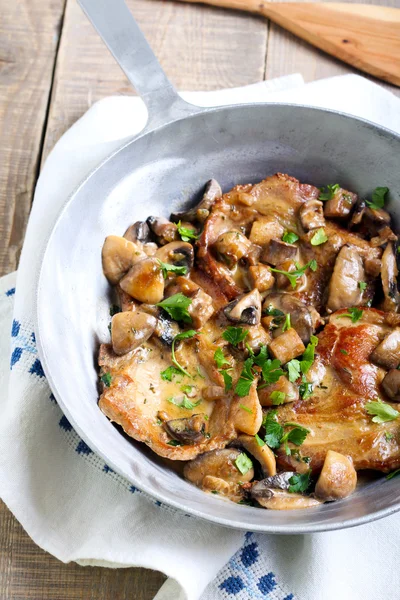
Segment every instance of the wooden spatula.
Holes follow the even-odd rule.
[[[273,3],[260,0],[180,0],[188,2],[200,2],[217,6],[259,13],[311,44],[359,69],[400,87],[400,9],[371,5],[335,3]]]

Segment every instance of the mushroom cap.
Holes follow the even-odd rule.
[[[260,323],[261,317],[261,298],[259,290],[255,289],[250,292],[239,297],[225,306],[224,311],[225,316],[231,321],[237,323],[244,323],[250,325],[256,325]]]
[[[347,456],[329,449],[325,458],[324,464],[315,488],[315,495],[320,499],[327,501],[342,499],[350,495],[355,490],[357,482],[357,475],[352,462]]]
[[[138,301],[150,304],[157,304],[163,299],[164,291],[164,278],[157,259],[148,257],[133,265],[125,276],[120,280],[120,285],[123,290]]]
[[[193,460],[187,463],[184,468],[184,477],[197,486],[201,487],[203,480],[206,476],[210,476],[217,477],[225,481],[237,483],[240,482],[248,482],[252,480],[254,476],[254,470],[252,467],[243,475],[236,466],[235,462],[242,453],[241,450],[234,448],[226,448],[219,450],[215,450],[202,454]]]

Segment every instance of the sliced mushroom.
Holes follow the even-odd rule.
[[[272,488],[265,488],[262,493],[262,495],[258,495],[258,491],[254,491],[255,485],[251,491],[252,497],[264,508],[276,510],[294,510],[315,507],[321,504],[321,501],[311,497],[295,493],[290,493],[283,490]]]
[[[261,246],[265,246],[273,239],[280,239],[284,233],[284,227],[272,216],[266,216],[255,220],[252,226],[249,238],[252,243]]]
[[[287,260],[293,260],[297,256],[298,248],[293,244],[289,244],[280,240],[272,239],[262,253],[260,259],[262,262],[276,266],[282,263]]]
[[[269,313],[274,309],[278,310],[285,314],[290,314],[291,322],[292,327],[297,331],[304,344],[308,343],[311,336],[322,322],[320,315],[315,309],[307,307],[302,301],[291,294],[282,292],[269,294],[266,298],[263,305],[263,311]],[[280,324],[283,325],[283,317]],[[275,330],[280,333],[281,329]]]
[[[192,320],[193,326],[197,329],[201,328],[210,319],[214,312],[213,298],[203,290],[200,286],[189,279],[181,276],[174,280],[173,284],[167,288],[166,297],[180,292],[191,299],[191,303],[188,308],[188,312]]]
[[[394,245],[391,241],[387,246],[383,254],[382,258],[381,275],[383,291],[384,293],[383,310],[389,312],[389,311],[398,312],[400,301],[400,296],[398,290],[397,284],[398,270],[396,262],[395,249]]]
[[[211,493],[223,496],[234,502],[239,502],[244,496],[244,492],[241,486],[237,483],[232,482],[228,482],[221,478],[210,475],[206,475],[203,480],[202,485],[202,490],[211,492]]]
[[[220,257],[221,256],[226,263],[230,268],[234,265],[250,251],[252,244],[248,238],[238,231],[227,231],[220,235],[215,244],[215,249]]]
[[[162,311],[158,311],[156,328],[154,333],[157,337],[163,346],[170,348],[175,337],[180,333],[180,329],[178,323],[166,317]]]
[[[381,271],[382,265],[382,263],[380,259],[373,257],[367,257],[364,262],[364,266],[366,274],[371,276],[374,277],[378,277]]]
[[[303,204],[300,209],[299,213],[301,224],[304,230],[307,231],[325,226],[325,221],[323,207],[323,203],[316,199],[311,199]]]
[[[266,291],[273,287],[275,279],[272,273],[268,267],[264,265],[258,264],[259,265],[250,266],[248,274],[252,289],[253,288],[258,289],[261,293]]]
[[[352,462],[347,456],[329,449],[324,460],[323,467],[315,487],[315,495],[320,499],[326,501],[332,501],[345,498],[354,492],[357,482],[357,475]]]
[[[147,258],[133,265],[126,275],[121,279],[120,284],[121,288],[131,296],[137,300],[150,304],[155,304],[159,302],[163,299],[164,291],[164,278],[158,260],[154,258]]]
[[[253,436],[243,435],[239,435],[235,443],[241,446],[259,462],[264,477],[270,477],[276,475],[276,463],[275,456],[272,450],[265,444],[261,446],[257,443],[256,438]]]
[[[207,423],[203,414],[195,414],[190,417],[170,420],[163,423],[165,429],[170,436],[177,441],[183,444],[189,445],[198,444],[204,441],[207,428]]]
[[[372,247],[377,247],[386,245],[389,241],[397,241],[397,237],[389,226],[385,226],[379,230],[377,236],[371,238],[370,243]]]
[[[396,369],[391,369],[385,376],[381,384],[385,394],[389,397],[391,401],[396,402],[400,402],[400,370]]]
[[[202,394],[203,399],[207,400],[208,401],[213,401],[218,400],[222,398],[226,395],[225,388],[217,385],[212,385],[203,389]]]
[[[350,228],[361,223],[362,220],[366,209],[366,204],[364,199],[359,198],[355,205],[350,222],[349,226]]]
[[[255,289],[250,292],[230,302],[224,309],[225,316],[231,321],[237,323],[245,323],[251,325],[259,324],[261,319],[261,298],[259,290]]]
[[[157,241],[160,245],[164,245],[171,242],[179,239],[177,225],[169,221],[165,217],[161,217],[149,216],[146,221],[151,231],[153,232],[157,239]]]
[[[299,398],[299,390],[297,386],[290,382],[286,376],[281,376],[276,383],[273,383],[265,387],[261,387],[258,391],[259,400],[261,405],[271,407],[280,404],[284,404],[297,401]],[[270,396],[275,392],[279,392],[284,395],[282,401],[278,402]]]
[[[144,221],[137,221],[126,230],[123,237],[132,242],[139,242],[143,244],[147,243],[152,242],[151,232],[148,224]]]
[[[255,354],[263,346],[267,345],[271,342],[271,337],[269,334],[261,324],[257,325],[244,327],[248,332],[246,337],[243,341],[239,343],[238,348],[243,351],[247,352],[249,347]]]
[[[210,209],[215,201],[222,196],[222,191],[220,185],[215,179],[211,179],[206,183],[202,199],[197,206],[185,212],[171,214],[171,219],[174,221],[184,220],[190,222],[196,222],[203,223],[209,215]]]
[[[396,369],[400,362],[400,328],[396,327],[393,331],[386,335],[382,342],[375,348],[370,357],[371,361],[387,369]]]
[[[124,275],[131,267],[134,263],[146,256],[142,251],[140,247],[120,236],[110,235],[105,240],[102,250],[102,262],[103,272],[105,276],[111,284],[117,284]]]
[[[181,241],[175,241],[167,244],[158,249],[154,256],[164,263],[176,266],[185,267],[186,269],[186,273],[189,273],[193,266],[194,260],[194,252],[193,247],[190,243]]]
[[[258,398],[257,389],[257,379],[255,379],[251,385],[248,395],[243,397],[236,396],[232,402],[231,407],[231,413],[230,420],[237,431],[253,436],[258,432],[262,424],[262,409]]]
[[[343,218],[347,217],[350,213],[352,209],[356,204],[358,199],[357,195],[344,189],[339,188],[334,194],[332,199],[325,202],[324,209],[324,213],[325,217],[330,218]]]
[[[130,311],[128,312],[121,312],[114,315],[111,324],[111,336],[113,349],[116,355],[123,355],[138,347],[150,337],[154,331],[157,323],[156,318],[144,312],[136,311]]]
[[[294,328],[289,328],[289,329],[277,337],[270,343],[269,348],[270,352],[274,358],[279,360],[281,364],[285,364],[303,353],[305,349],[305,347],[301,339]]]
[[[269,496],[269,491],[271,488],[275,489],[286,490],[287,491],[290,485],[290,479],[297,473],[293,471],[285,471],[280,473],[275,474],[253,484],[251,491],[252,495],[260,497]]]
[[[327,305],[328,311],[335,311],[343,308],[356,306],[362,303],[362,292],[360,289],[359,283],[365,280],[365,275],[361,257],[356,248],[348,246],[343,246],[337,256],[329,287],[329,295]]]
[[[377,208],[379,209],[372,209],[368,207],[364,211],[364,216],[369,220],[380,226],[386,225],[390,225],[391,218],[389,213],[383,209]]]
[[[229,483],[250,482],[254,477],[254,469],[251,467],[245,474],[241,473],[236,465],[236,461],[242,453],[239,449],[232,448],[227,449],[215,450],[202,454],[186,464],[183,471],[184,477],[196,486],[201,487],[206,476],[211,476],[219,478]]]

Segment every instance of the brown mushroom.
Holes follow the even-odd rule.
[[[150,229],[156,237],[157,241],[160,245],[164,245],[179,239],[177,225],[169,221],[165,217],[161,217],[149,216],[146,221]]]
[[[396,369],[400,362],[400,328],[396,327],[394,330],[387,334],[381,343],[375,348],[370,357],[371,361],[386,369]]]
[[[252,287],[258,289],[261,293],[266,291],[273,287],[275,279],[272,273],[268,267],[259,263],[258,265],[250,266],[248,272],[249,279]]]
[[[396,402],[400,402],[400,370],[396,369],[391,369],[385,376],[381,384],[385,394],[389,397],[391,401]]]
[[[234,444],[242,447],[257,460],[260,465],[264,477],[274,476],[276,473],[276,462],[274,452],[265,444],[260,446],[255,437],[253,436],[240,434]]]
[[[325,226],[325,221],[323,207],[323,203],[316,199],[311,199],[303,204],[300,209],[299,215],[302,227],[305,231],[309,231],[313,229],[320,228]]]
[[[286,376],[281,376],[276,383],[274,383],[258,388],[258,395],[261,406],[266,406],[271,407],[280,404],[284,404],[297,401],[299,398],[299,390],[297,386],[290,382]],[[271,395],[275,392],[279,392],[283,394],[282,401],[277,402]]]
[[[329,200],[325,202],[324,207],[324,213],[325,217],[330,218],[343,218],[348,217],[352,209],[356,204],[358,199],[357,195],[344,189],[340,188],[334,192],[333,197]]]
[[[185,212],[171,214],[171,219],[174,221],[184,220],[190,222],[196,222],[203,223],[209,215],[210,209],[216,200],[222,196],[222,191],[220,185],[215,179],[211,179],[206,183],[203,195],[201,201],[194,207]]]
[[[228,231],[221,234],[218,238],[215,244],[215,249],[218,254],[229,267],[231,267],[236,264],[239,260],[247,255],[252,246],[251,242],[248,238],[238,231]]]
[[[270,314],[276,311],[280,311],[282,316],[279,322],[275,322],[278,334],[281,333],[281,327],[284,322],[284,314],[290,314],[291,324],[293,328],[297,331],[304,344],[308,343],[311,335],[315,332],[316,328],[322,323],[321,317],[317,311],[311,307],[306,306],[302,301],[291,294],[281,292],[269,294],[266,298],[263,305],[263,312]]]
[[[123,355],[138,347],[150,337],[154,331],[157,323],[156,318],[144,312],[136,311],[130,311],[128,312],[121,312],[114,315],[111,324],[111,336],[113,349],[116,355]]]
[[[202,398],[208,401],[213,401],[218,400],[222,398],[226,395],[225,388],[221,386],[216,385],[212,385],[207,387],[202,390]]]
[[[158,249],[155,255],[155,257],[164,263],[179,267],[184,267],[187,273],[189,273],[193,266],[194,260],[194,252],[193,247],[190,243],[181,241],[175,241],[167,244]]]
[[[320,505],[321,501],[311,497],[295,493],[291,493],[285,490],[280,489],[276,487],[268,487],[268,484],[260,486],[265,482],[261,481],[252,487],[251,491],[251,495],[263,508],[278,510],[291,510],[315,507]],[[290,472],[290,476],[294,475]]]
[[[239,457],[242,453],[240,450],[233,448],[226,449],[215,450],[201,454],[193,460],[186,464],[183,471],[184,477],[196,486],[201,487],[205,477],[210,476],[219,478],[229,483],[250,482],[254,476],[254,469],[251,467],[246,473],[242,473],[237,467],[236,462]]]
[[[274,266],[279,265],[287,260],[292,260],[296,257],[298,250],[297,246],[293,244],[289,244],[280,240],[272,239],[262,253],[260,259],[264,263],[270,264]]]
[[[137,221],[126,230],[124,234],[124,238],[132,242],[138,242],[143,244],[147,243],[152,242],[151,232],[148,224],[144,221]]]
[[[197,444],[204,442],[207,429],[207,423],[203,414],[195,414],[190,417],[170,420],[163,423],[166,432],[175,440],[185,445],[190,445]]]
[[[280,239],[284,233],[284,227],[272,216],[263,216],[254,221],[249,237],[250,241],[254,244],[261,246],[265,246],[273,239]]]
[[[345,498],[354,492],[357,482],[357,475],[352,462],[347,456],[329,449],[324,460],[323,467],[315,487],[315,494],[317,498],[326,501],[331,501]]]
[[[255,289],[250,292],[230,302],[224,309],[225,316],[231,321],[237,323],[243,323],[251,325],[259,324],[261,319],[261,298],[259,290]]]
[[[275,358],[279,360],[281,364],[285,364],[303,353],[305,349],[305,347],[301,339],[294,328],[290,328],[277,337],[270,343],[269,348],[271,355]]]
[[[385,246],[388,242],[393,241],[397,241],[397,237],[395,233],[394,233],[389,226],[385,226],[378,230],[376,237],[372,237],[369,244],[373,247]]]
[[[248,394],[243,397],[236,395],[231,404],[231,411],[230,420],[237,431],[253,436],[258,432],[262,424],[263,415],[257,392],[257,386],[258,380],[254,379],[252,383]]]
[[[356,225],[360,224],[363,218],[366,208],[366,204],[364,199],[359,198],[356,203],[353,211],[349,225],[349,229]]]
[[[203,491],[210,492],[214,494],[223,496],[234,502],[240,502],[244,497],[244,493],[243,489],[239,483],[228,482],[221,478],[210,475],[206,475],[203,480],[202,485]]]
[[[388,312],[390,311],[397,312],[400,304],[400,296],[397,285],[398,270],[396,262],[395,249],[394,245],[391,241],[386,247],[382,257],[381,274],[382,285],[384,294],[383,310]]]
[[[123,276],[127,273],[134,263],[146,256],[142,251],[139,246],[119,236],[111,235],[105,239],[102,250],[102,261],[103,273],[111,284],[117,284]]]
[[[337,256],[329,287],[329,295],[327,305],[328,311],[335,311],[343,308],[357,306],[362,302],[362,292],[359,285],[365,278],[365,274],[361,257],[356,248],[348,246],[343,246]]]
[[[191,303],[188,308],[188,312],[192,320],[193,326],[197,329],[201,328],[210,319],[214,312],[213,298],[208,294],[197,284],[185,277],[181,276],[175,279],[172,285],[168,286],[166,293],[167,297],[180,292],[191,299]]]
[[[134,264],[125,276],[121,279],[120,284],[121,288],[131,296],[137,300],[150,304],[155,304],[159,302],[163,299],[164,291],[164,279],[158,259],[152,258],[147,258]]]

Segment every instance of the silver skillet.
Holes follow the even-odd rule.
[[[39,353],[49,383],[61,407],[76,430],[93,450],[110,466],[137,487],[159,500],[193,515],[227,526],[248,530],[289,534],[322,531],[354,526],[391,514],[400,509],[399,480],[380,479],[367,483],[348,499],[312,509],[285,512],[264,510],[225,502],[188,484],[144,446],[126,438],[106,418],[98,408],[96,354],[99,342],[108,339],[109,286],[102,274],[100,252],[106,234],[121,234],[128,225],[151,214],[166,216],[194,200],[208,178],[215,177],[226,190],[238,183],[255,182],[280,170],[318,186],[338,181],[345,187],[366,196],[378,185],[387,185],[391,191],[389,209],[398,221],[400,214],[400,138],[396,134],[365,121],[331,111],[301,106],[260,104],[201,109],[183,101],[169,82],[123,0],[78,0],[81,6],[146,104],[149,115],[147,125],[141,133],[102,163],[80,186],[66,203],[48,240],[37,289],[37,334]]]

